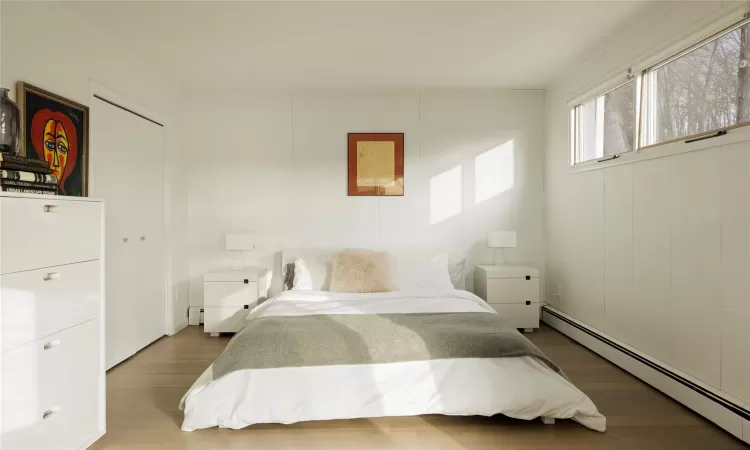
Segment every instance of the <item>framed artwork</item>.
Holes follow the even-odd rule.
[[[25,157],[48,161],[52,170],[52,174],[56,176],[61,194],[71,196],[88,196],[88,107],[26,83],[19,82],[17,97],[23,119],[20,154]]]
[[[404,196],[404,133],[348,133],[348,196]]]

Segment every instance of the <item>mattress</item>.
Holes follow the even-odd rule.
[[[528,420],[543,417],[574,420],[591,429],[605,431],[606,421],[589,398],[568,380],[537,359],[527,356],[503,358],[458,358],[371,364],[329,365],[305,367],[281,367],[239,370],[214,379],[213,364],[204,372],[183,397],[180,405],[184,412],[183,431],[217,427],[237,429],[260,423],[293,423],[303,421],[431,414],[491,416],[497,414]],[[394,292],[371,294],[351,294],[310,291],[287,291],[253,309],[247,316],[248,321],[266,317],[357,314],[457,313],[472,312],[496,313],[484,302],[469,292],[454,290],[437,291],[422,290],[413,292]]]

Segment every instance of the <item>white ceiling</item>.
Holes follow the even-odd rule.
[[[129,46],[186,88],[331,88],[354,89],[457,87],[542,88],[556,78],[556,73],[584,49],[643,9],[644,1],[550,2],[289,2],[102,2],[70,3],[71,11],[92,25],[127,42]]]

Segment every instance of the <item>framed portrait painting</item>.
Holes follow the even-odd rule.
[[[348,196],[404,196],[404,133],[348,133]]]
[[[88,107],[26,83],[19,82],[17,97],[23,120],[21,135],[21,156],[48,161],[52,170],[52,174],[57,177],[59,190],[62,195],[75,196],[88,196]]]

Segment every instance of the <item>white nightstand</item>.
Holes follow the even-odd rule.
[[[540,314],[539,293],[539,273],[537,269],[528,266],[506,265],[478,265],[475,269],[475,294],[486,301],[501,315],[506,318],[512,326],[523,329],[527,333],[539,327]]]
[[[266,270],[254,268],[242,268],[209,272],[204,275],[204,331],[211,333],[211,336],[217,336],[222,332],[236,332],[241,328],[249,310],[256,306],[259,298],[264,297],[267,292]]]

